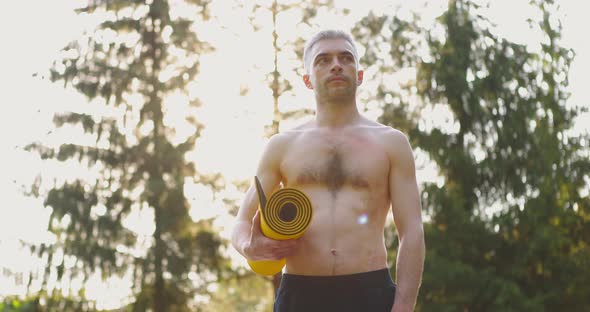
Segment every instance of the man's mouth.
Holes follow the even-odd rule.
[[[339,81],[344,82],[347,80],[342,77],[331,77],[333,78],[329,78],[328,82]]]

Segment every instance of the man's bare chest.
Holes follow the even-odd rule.
[[[369,137],[356,135],[348,136],[314,136],[298,140],[291,145],[281,164],[282,175],[288,184],[307,185],[315,185],[325,187],[334,194],[345,187],[351,187],[356,189],[369,188],[383,182],[387,178],[389,170],[389,159],[382,146]]]

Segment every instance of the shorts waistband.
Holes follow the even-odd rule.
[[[345,275],[325,276],[313,276],[289,274],[283,274],[281,283],[289,284],[289,286],[302,287],[348,287],[352,288],[381,287],[385,285],[394,285],[387,267],[379,270]]]

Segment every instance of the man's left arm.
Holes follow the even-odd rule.
[[[414,310],[422,277],[425,253],[425,247],[423,227],[421,215],[421,204],[417,182],[413,152],[406,136],[395,129],[388,140],[391,144],[389,182],[389,186],[394,222],[398,233],[399,243],[396,265],[396,278],[397,288],[392,312],[408,312]]]

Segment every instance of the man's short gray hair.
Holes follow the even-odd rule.
[[[312,54],[311,56],[310,53],[314,45],[318,42],[322,40],[337,39],[343,39],[351,44],[357,67],[359,62],[358,53],[353,39],[350,34],[340,30],[324,30],[319,32],[312,37],[307,41],[305,45],[303,57],[305,71],[309,73]]]

